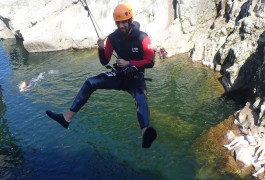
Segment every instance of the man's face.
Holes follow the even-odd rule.
[[[129,31],[129,24],[128,20],[123,20],[125,21],[116,21],[116,26],[117,24],[118,29],[122,35],[127,35]]]

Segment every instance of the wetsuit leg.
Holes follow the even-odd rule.
[[[74,112],[78,112],[84,105],[87,101],[92,93],[98,89],[114,89],[121,90],[122,88],[121,78],[117,77],[115,73],[109,72],[107,73],[103,73],[93,77],[87,79],[79,91],[71,107],[70,106],[70,110]]]
[[[149,109],[147,102],[146,90],[145,92],[145,90],[137,89],[139,90],[135,90],[129,93],[133,96],[135,100],[135,104],[137,109],[137,116],[140,127],[142,129],[149,126],[149,118],[150,114]]]
[[[150,147],[155,139],[157,138],[157,134],[155,129],[153,127],[149,126],[149,120],[150,114],[147,102],[146,90],[146,86],[144,81],[139,81],[135,83],[139,85],[137,85],[133,87],[131,87],[132,89],[131,93],[135,99],[137,111],[137,115],[139,123],[141,129],[146,128],[143,134],[142,139],[142,147],[145,148],[150,148]],[[136,89],[134,88],[137,87]]]

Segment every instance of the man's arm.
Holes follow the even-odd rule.
[[[154,65],[154,53],[153,49],[151,45],[151,41],[149,37],[150,36],[146,36],[143,40],[142,42],[143,52],[143,59],[141,60],[130,60],[130,64],[136,66],[138,68],[152,68]]]
[[[100,39],[99,39],[97,43],[98,45],[98,53],[100,61],[102,65],[107,65],[109,62],[111,58],[113,50],[113,48],[108,38],[106,42],[106,47],[104,47],[104,40]]]

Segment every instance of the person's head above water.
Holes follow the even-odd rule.
[[[122,35],[127,35],[129,32],[132,26],[133,18],[133,12],[130,4],[128,3],[119,3],[115,8],[113,14],[113,18],[118,28],[118,29]]]

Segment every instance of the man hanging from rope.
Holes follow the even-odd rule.
[[[82,108],[89,98],[92,93],[98,89],[110,89],[127,91],[135,99],[138,119],[142,134],[142,148],[149,148],[157,136],[156,130],[153,127],[149,126],[149,110],[147,102],[146,85],[144,76],[145,68],[152,68],[154,64],[154,53],[152,48],[150,39],[147,34],[139,30],[140,24],[133,20],[133,12],[131,6],[127,3],[121,3],[116,6],[113,15],[117,28],[114,32],[109,35],[106,41],[106,47],[104,47],[104,40],[99,38],[98,42],[98,52],[100,61],[102,65],[107,65],[111,58],[114,49],[118,56],[116,63],[116,67],[110,72],[103,73],[87,79],[81,88],[69,110],[62,114],[58,114],[51,111],[46,111],[47,115],[59,123],[65,128],[67,129],[72,119],[78,111]]]

